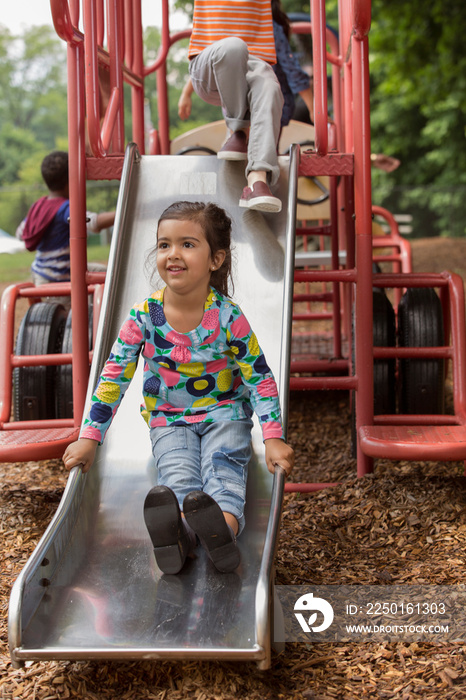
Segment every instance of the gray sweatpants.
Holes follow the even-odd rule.
[[[249,54],[247,45],[241,38],[229,37],[213,43],[190,61],[189,70],[194,90],[203,100],[211,104],[222,106],[227,127],[233,131],[250,127],[246,176],[250,171],[267,170],[270,184],[275,184],[279,176],[277,149],[283,103],[282,91],[271,66],[264,61]]]

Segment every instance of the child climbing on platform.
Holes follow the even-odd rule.
[[[206,102],[221,106],[225,119],[229,136],[216,156],[222,160],[247,161],[246,173],[247,185],[243,190],[239,203],[241,207],[279,213],[282,205],[280,199],[274,196],[270,189],[277,182],[279,175],[277,149],[283,100],[280,86],[271,67],[276,61],[271,6],[270,0],[194,0],[193,26],[188,53],[190,62],[189,71],[194,91]]]
[[[85,472],[92,466],[98,444],[102,442],[134,373],[140,354],[144,362],[142,415],[148,424],[158,473],[158,484],[148,492],[144,505],[144,517],[159,568],[166,574],[178,574],[199,540],[217,569],[222,572],[234,571],[241,561],[236,539],[243,529],[247,471],[251,453],[251,416],[255,411],[261,425],[268,469],[272,473],[278,464],[289,474],[294,464],[294,451],[285,443],[276,383],[255,335],[240,308],[228,297],[231,278],[231,221],[225,211],[213,203],[177,202],[167,208],[159,218],[155,251],[157,271],[165,286],[132,308],[121,329],[100,377],[78,440],[67,447],[62,459],[67,469],[80,465]]]
[[[291,33],[290,23],[286,14],[282,9],[280,0],[272,0],[271,4],[273,21],[274,44],[276,55],[276,61],[273,65],[273,70],[279,82],[284,101],[281,115],[280,128],[289,124],[295,109],[295,95],[299,95],[306,106],[311,123],[313,123],[313,96],[312,79],[300,66],[290,47],[289,40]],[[194,91],[192,80],[188,78],[180,96],[178,104],[178,115],[184,121],[190,117],[192,108],[192,95]]]

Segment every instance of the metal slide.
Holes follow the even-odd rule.
[[[242,557],[241,567],[232,574],[218,574],[199,546],[196,559],[188,562],[177,576],[160,575],[143,519],[143,501],[156,479],[147,426],[139,414],[142,370],[141,363],[95,461],[93,469],[85,476],[78,467],[72,471],[55,517],[14,585],[10,599],[9,638],[12,661],[17,667],[29,659],[201,659],[256,660],[261,668],[269,667],[272,641],[273,559],[281,511],[284,481],[283,469],[272,476],[265,466],[260,430],[256,422],[253,433],[254,453],[249,475],[245,530],[239,540]],[[122,322],[132,304],[146,297],[154,287],[144,269],[148,250],[155,245],[156,219],[168,205],[179,199],[215,201],[233,217],[235,299],[247,315],[279,383],[285,424],[287,416],[294,227],[298,153],[295,146],[290,158],[281,158],[281,175],[278,193],[284,204],[281,214],[264,214],[239,208],[238,201],[244,182],[244,163],[224,162],[210,156],[139,156],[135,146],[129,145],[125,159],[106,285],[89,386],[93,387]]]

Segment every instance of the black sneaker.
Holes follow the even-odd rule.
[[[217,570],[223,573],[233,572],[240,564],[240,554],[233,531],[226,522],[220,506],[207,494],[201,491],[193,491],[184,498],[183,509],[186,520],[199,539]]]

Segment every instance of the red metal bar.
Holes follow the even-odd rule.
[[[109,102],[102,125],[101,134],[101,143],[103,154],[107,154],[108,153],[114,130],[118,118],[120,107],[120,92],[118,88],[114,88],[111,93]]]
[[[72,3],[72,16],[70,13],[69,3],[64,0],[50,0],[52,17],[53,24],[58,36],[69,44],[77,44],[83,42],[83,36],[76,28],[79,21],[79,2]]]
[[[158,137],[157,142],[153,141],[151,145],[151,154],[153,149],[160,147],[160,154],[169,154],[169,124],[168,93],[166,81],[166,59],[170,47],[175,40],[170,38],[169,27],[169,13],[168,0],[162,0],[162,16],[161,45],[156,60],[152,65],[145,68],[143,73],[146,77],[151,73],[156,72],[157,76],[156,80],[157,84],[158,110],[159,123],[158,124]],[[178,36],[186,36],[185,32]],[[190,36],[190,31],[186,34]]]
[[[1,429],[7,431],[18,430],[43,430],[65,428],[73,427],[73,419],[46,419],[38,421],[11,421],[3,425]]]
[[[444,426],[451,425],[458,425],[460,422],[457,416],[444,414],[399,414],[383,415],[379,414],[379,415],[374,416],[374,425],[390,425],[397,426],[422,425],[426,426],[433,425]]]
[[[68,365],[72,364],[73,357],[72,353],[49,353],[51,354],[37,355],[13,355],[11,358],[11,365],[13,368],[20,367],[49,366]],[[92,358],[92,354],[90,351],[89,356],[89,364],[91,364]]]
[[[306,236],[304,237],[321,235],[330,236],[332,231],[332,230],[330,225],[325,225],[321,226],[298,227],[296,229],[296,235],[299,236]]]
[[[293,320],[325,320],[334,318],[332,312],[311,312],[309,311],[305,313],[293,313]]]
[[[392,287],[405,287],[409,288],[414,287],[446,287],[449,283],[449,273],[444,272],[442,273],[418,273],[404,274],[380,273],[375,276],[372,282],[373,286],[385,288]]]
[[[184,38],[190,36],[191,30],[179,33],[171,39],[169,29],[169,9],[168,0],[161,0],[162,14],[161,41],[161,45],[157,56],[155,62],[144,68],[144,74],[146,77],[157,70],[166,60],[171,45],[180,38]]]
[[[390,236],[373,237],[373,249],[388,247],[395,247],[398,251],[397,255],[393,260],[395,263],[399,259],[400,269],[403,273],[412,273],[412,253],[410,243],[400,235],[398,225],[393,215],[383,207],[372,205],[372,213],[377,216],[383,217],[390,227]],[[384,261],[384,257],[378,255],[374,256],[377,261]],[[401,295],[399,293],[396,297],[396,302],[399,303]]]
[[[371,24],[371,0],[352,0],[353,20],[353,26],[354,36],[358,39],[362,39],[368,35]]]
[[[122,69],[124,52],[123,39],[121,30],[122,26],[122,4],[117,0],[107,0],[107,23],[108,45],[110,60],[110,83],[113,89],[119,90],[119,108],[117,113],[113,135],[112,149],[114,153],[123,153],[125,147],[124,124],[123,85],[123,73]],[[89,3],[93,0],[87,0]]]
[[[337,372],[348,372],[349,360],[345,359],[311,360],[295,360],[291,359],[290,370],[291,374],[299,374],[306,373],[323,372],[327,371],[336,373]]]
[[[90,147],[94,155],[99,156],[103,156],[106,152],[101,142],[100,127],[100,95],[98,71],[98,49],[97,16],[95,2],[92,0],[85,0],[84,5],[84,51],[86,70],[85,79],[86,89],[87,125]]]
[[[374,359],[385,359],[389,358],[410,359],[416,358],[419,359],[452,359],[453,355],[453,348],[449,347],[435,347],[373,347],[373,355]]]
[[[338,2],[339,18],[339,37],[340,53],[346,63],[347,61],[348,63],[351,49],[352,20],[351,22],[351,3],[347,2]]]
[[[80,13],[80,0],[70,0],[70,10],[71,20],[74,27],[78,27],[79,23]],[[103,0],[100,1],[103,2]]]
[[[73,354],[73,400],[75,425],[79,427],[84,409],[89,371],[88,320],[88,300],[85,279],[87,268],[86,196],[85,116],[84,63],[84,50],[82,44],[74,45],[68,43],[68,126],[69,160],[70,214],[71,299],[73,311],[72,320],[72,336],[80,341],[74,343]]]
[[[334,282],[334,281],[351,283],[356,281],[356,271],[347,269],[343,270],[301,270],[297,269],[294,273],[294,282],[316,282],[320,281],[325,282]]]
[[[313,493],[323,489],[328,488],[334,487],[340,485],[340,482],[332,482],[310,483],[302,483],[286,482],[284,488],[285,492]]]
[[[462,424],[466,424],[466,332],[464,286],[462,279],[459,275],[452,273],[449,277],[450,307],[451,311],[451,324],[452,344],[454,348],[453,359],[453,395],[455,412]]]
[[[353,103],[354,125],[354,169],[356,244],[357,283],[355,289],[355,365],[358,378],[358,390],[356,396],[356,422],[358,433],[360,426],[372,425],[373,419],[373,381],[372,358],[372,237],[370,116],[369,89],[369,62],[367,37],[360,39],[353,36],[352,43],[353,67]],[[372,470],[372,460],[364,454],[358,444],[357,456],[358,466],[358,476],[363,476]]]
[[[138,3],[134,3],[133,0],[124,0],[123,13],[124,43],[124,61],[126,65],[131,67],[133,66],[134,46],[133,17],[133,5]]]
[[[34,355],[13,355],[11,358],[11,364],[13,368],[20,367],[49,366],[58,365],[70,365],[72,362],[72,353],[67,354],[55,353],[54,354]]]
[[[106,272],[102,271],[103,272],[93,271],[86,271],[86,282],[88,289],[88,293],[93,293],[94,289],[94,285],[100,285],[104,283],[106,278]]]
[[[62,428],[58,429],[34,430],[28,431],[22,430],[0,432],[0,461],[35,461],[46,459],[61,458],[67,445],[77,439],[79,432],[78,428]]]
[[[315,149],[318,154],[322,156],[327,154],[328,150],[328,141],[327,124],[328,120],[327,97],[326,45],[326,24],[325,3],[320,0],[310,0],[310,6],[313,25],[313,66],[314,88],[314,113],[315,135]]]
[[[295,294],[293,294],[293,302],[308,302],[306,301],[323,302],[332,301],[332,294],[329,292],[324,292],[320,293]]]
[[[12,369],[11,358],[14,352],[14,330],[15,316],[14,311],[16,302],[20,289],[29,286],[29,282],[17,285],[11,285],[5,289],[1,297],[0,318],[0,336],[2,340],[2,352],[0,352],[0,427],[2,428],[5,423],[9,421],[11,415],[12,393]]]
[[[134,2],[133,5],[133,57],[131,68],[134,73],[140,77],[140,86],[133,86],[131,95],[132,103],[132,115],[133,141],[138,144],[138,147],[141,154],[145,154],[146,150],[145,137],[144,110],[144,74],[143,51],[143,34],[142,27],[141,6],[139,2]]]
[[[166,69],[166,65],[164,62],[157,71],[157,75],[156,79],[157,85],[159,115],[158,130],[161,150],[161,154],[169,154],[170,150],[169,129],[169,119],[168,96]]]
[[[330,47],[331,51],[326,51],[326,60],[330,63],[339,67],[341,67],[343,63],[342,58],[339,54],[339,49],[338,40],[333,31],[326,27],[326,42]],[[302,22],[295,22],[291,23],[291,27],[292,33],[301,35],[306,34],[312,34],[312,21],[306,22],[300,21]]]
[[[97,0],[96,7],[97,31],[97,42],[99,47],[103,47],[104,43],[105,35],[105,19],[104,4],[104,0]]]
[[[332,231],[331,242],[332,264],[332,269],[339,270],[339,246],[338,225],[337,202],[337,183],[335,177],[330,177],[330,214]],[[339,282],[333,282],[332,287],[333,307],[332,311],[333,323],[333,353],[334,357],[341,357],[342,351],[341,318],[341,307],[340,286]],[[336,138],[332,145],[336,146]]]
[[[358,386],[358,382],[356,377],[342,376],[344,377],[290,377],[290,390],[356,390]]]

